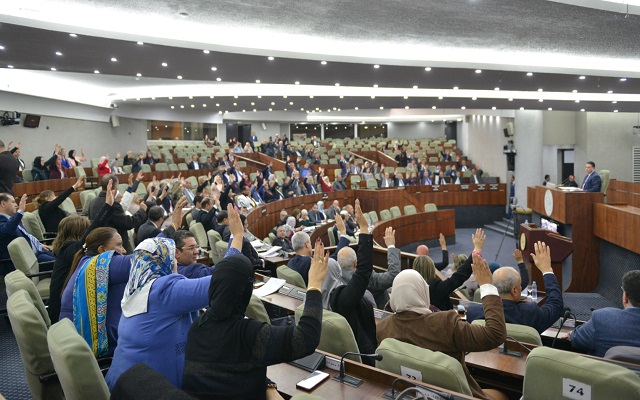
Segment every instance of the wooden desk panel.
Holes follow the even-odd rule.
[[[594,210],[595,214],[594,221],[594,232],[595,236],[631,251],[640,254],[640,242],[636,235],[640,230],[640,208],[624,204],[610,204],[594,204]]]
[[[448,237],[455,237],[455,210],[442,210],[434,212],[422,212],[411,215],[405,215],[385,221],[381,221],[376,224],[372,233],[373,234],[374,242],[380,246],[385,246],[384,239],[384,232],[387,227],[391,227],[395,229],[396,233],[396,246],[399,247],[421,240],[438,238],[440,233]]]

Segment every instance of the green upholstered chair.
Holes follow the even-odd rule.
[[[640,347],[624,346],[614,346],[605,352],[604,358],[619,361],[627,362],[635,364],[640,364]]]
[[[298,272],[292,269],[285,265],[277,267],[276,271],[277,277],[281,279],[285,279],[288,284],[303,288],[307,287],[302,277]]]
[[[542,342],[540,334],[533,328],[528,326],[510,323],[506,323],[507,336],[511,336],[519,341],[526,343],[542,346]],[[471,324],[486,326],[486,320],[474,320]]]
[[[353,333],[346,319],[339,314],[328,310],[323,310],[321,335],[320,342],[316,349],[327,352],[340,358],[345,352],[354,352],[359,353],[358,346]],[[304,308],[304,302],[295,310],[295,317],[296,323],[298,323]],[[361,357],[349,355],[348,358],[354,361],[361,362]]]
[[[367,214],[369,214],[370,219],[372,223],[375,223],[379,221],[378,215],[377,215],[376,211],[371,211]]]
[[[606,192],[609,185],[610,179],[610,171],[608,170],[600,170],[599,173],[602,182],[601,184],[601,188],[600,192],[604,194],[605,196],[605,203],[606,201]]]
[[[258,321],[265,322],[271,324],[270,318],[263,304],[261,299],[256,295],[252,295],[250,302],[245,312],[245,316]]]
[[[97,197],[96,194],[92,191],[86,190],[79,192],[79,195],[83,213],[88,213],[89,211],[89,207],[92,200]]]
[[[39,216],[39,212],[36,208],[33,213],[28,212],[24,212],[22,220],[24,229],[40,241],[44,240],[44,234],[46,230]]]
[[[175,163],[172,163],[168,164],[169,171],[179,171],[179,167]]]
[[[169,169],[167,164],[165,163],[157,163],[155,167],[155,170],[158,171],[168,171]]]
[[[73,214],[77,213],[77,211],[72,199],[68,197],[62,203],[59,207],[61,209],[69,214]]]
[[[212,229],[207,232],[207,236],[210,250],[210,257],[213,263],[216,264],[221,261],[225,254],[220,254],[218,247],[216,246],[217,242],[222,241],[220,234],[216,231]]]
[[[24,273],[16,269],[5,276],[5,282],[7,294],[9,297],[20,290],[25,290],[29,295],[33,303],[41,315],[47,327],[51,325],[50,319],[43,301],[33,281],[27,277]]]
[[[196,240],[199,247],[206,249],[208,249],[209,245],[208,238],[207,234],[202,223],[197,222],[189,226],[189,231],[193,234]]]
[[[66,400],[81,400],[85,399],[100,400],[109,400],[110,392],[97,361],[91,349],[87,343],[78,333],[74,325],[70,320],[65,318],[51,326],[47,334],[47,342],[53,365],[58,376]]]
[[[398,206],[394,206],[389,209],[392,218],[396,218],[401,216],[402,214]]]
[[[7,303],[7,309],[12,329],[18,345],[28,385],[32,395],[35,400],[63,399],[63,393],[59,382],[55,379],[48,379],[43,382],[39,377],[54,373],[54,368],[47,345],[47,327],[40,313],[34,304],[26,290],[18,290],[9,297]]]
[[[428,203],[424,205],[424,211],[426,212],[430,212],[437,211],[437,206],[433,203]]]
[[[374,190],[378,188],[378,181],[374,179],[368,179],[364,182],[366,182],[366,188],[369,189],[374,189]]]
[[[188,170],[188,165],[185,163],[183,162],[178,164],[178,169],[180,170],[184,170],[184,171]]]
[[[32,172],[32,170],[30,169],[24,169],[22,172],[22,177],[25,182],[29,182],[33,181]]]
[[[563,392],[572,390],[576,396],[570,398],[613,399],[640,399],[640,378],[632,371],[626,368],[603,361],[568,352],[547,347],[539,347],[532,350],[527,357],[523,388],[523,400],[542,400],[568,398],[563,396]]]
[[[222,240],[218,241],[215,244],[219,254],[223,254],[222,255],[223,258],[228,249],[229,243]]]
[[[392,218],[391,214],[388,209],[387,211],[386,209],[380,211],[380,219],[381,221],[385,221],[390,219]]]
[[[384,357],[381,361],[376,361],[376,366],[381,369],[397,374],[405,376],[402,369],[407,368],[420,372],[422,376],[417,379],[427,383],[470,396],[473,396],[467,381],[462,367],[459,361],[443,353],[429,350],[391,338],[387,338],[381,342],[376,352]]]
[[[413,205],[406,205],[408,206],[404,206],[404,214],[407,215],[412,215],[417,213],[417,210],[415,206]]]
[[[28,277],[32,274],[36,274],[40,272],[40,268],[36,257],[29,243],[22,237],[18,237],[10,242],[8,246],[8,250],[12,261],[16,269],[24,273]],[[32,277],[32,279],[42,299],[46,301],[49,297],[49,289],[51,278]]]

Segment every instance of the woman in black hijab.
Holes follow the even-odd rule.
[[[267,398],[267,366],[302,358],[313,353],[320,340],[322,313],[322,297],[320,289],[327,271],[328,254],[324,255],[324,247],[321,242],[317,242],[309,278],[304,311],[297,326],[278,327],[244,317],[253,289],[253,268],[251,262],[243,255],[228,256],[217,264],[211,279],[209,294],[209,306],[205,314],[193,323],[189,332],[185,352],[185,363],[182,388],[190,394],[202,399],[237,399],[258,400]]]

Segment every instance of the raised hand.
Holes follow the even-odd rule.
[[[366,230],[366,233],[368,233],[368,222],[360,206],[360,202],[357,198],[355,201],[355,205],[356,221],[362,232]]]
[[[113,184],[114,180],[110,179],[107,185],[106,196],[105,202],[111,206],[112,206],[115,200],[114,193],[112,189]]]
[[[490,269],[486,260],[483,260],[480,254],[476,253],[472,253],[473,260],[472,269],[477,283],[480,286],[484,284],[493,284],[492,275]]]
[[[144,174],[142,170],[140,170],[137,174],[136,179],[138,182],[142,182],[143,178],[144,178]]]
[[[242,222],[238,213],[234,207],[230,202],[227,207],[229,226],[233,238],[231,246],[242,252],[242,244],[244,232],[244,228]]]
[[[523,255],[522,257],[522,253],[519,249],[515,249],[513,253],[513,257],[516,261],[519,264],[524,262]]]
[[[475,234],[472,234],[472,241],[474,245],[474,251],[476,252],[480,252],[481,254],[486,238],[486,236],[484,232],[481,228],[478,228]]]
[[[385,230],[384,240],[387,247],[394,246],[395,246],[395,229],[394,231],[392,227],[387,227]]]
[[[82,175],[83,176],[79,176],[73,186],[74,190],[75,190],[79,189],[82,185],[84,181],[85,177]]]
[[[320,290],[328,269],[328,261],[330,257],[329,252],[325,253],[322,241],[318,239],[315,244],[314,256],[312,260],[311,267],[308,274],[308,283],[307,288],[310,289],[312,288]]]
[[[346,227],[344,221],[339,213],[336,212],[335,217],[335,224],[341,236],[342,235],[346,235]]]
[[[535,254],[530,254],[536,266],[543,274],[547,272],[553,272],[551,265],[551,258],[550,249],[544,242],[538,241],[534,246]]]
[[[26,203],[27,195],[25,194],[23,194],[20,199],[18,207],[18,210],[24,212],[26,207]]]
[[[446,240],[445,236],[441,233],[440,232],[439,239],[439,243],[442,250],[446,250],[447,246],[446,245]]]
[[[133,186],[133,175],[131,172],[128,177],[128,185],[129,187]]]
[[[179,229],[181,227],[183,215],[183,211],[184,205],[185,205],[187,200],[185,196],[184,196],[176,203],[172,216],[172,222],[175,229]]]

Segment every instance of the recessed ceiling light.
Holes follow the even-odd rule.
[[[217,71],[217,67],[214,66],[212,67],[211,68],[212,71]]]
[[[289,102],[290,106],[291,105],[295,104],[293,102]]]
[[[378,88],[378,84],[374,84],[373,86],[374,88]]]
[[[499,87],[495,87],[494,90],[494,91],[498,91],[501,89]]]
[[[439,96],[438,99],[441,100],[443,99],[443,96]]]
[[[369,96],[373,99],[375,99],[375,96]]]
[[[335,83],[335,86],[340,86],[340,83]]]
[[[322,66],[323,65],[326,65],[328,63],[325,61],[321,61]]]
[[[270,111],[272,111],[272,108],[267,109]]]
[[[432,106],[432,109],[436,109],[437,107],[436,106]]]
[[[164,67],[167,67],[169,65],[165,62],[163,62],[160,64]]]
[[[383,110],[385,108],[381,106],[381,107],[378,108],[381,110]]]
[[[425,67],[425,71],[431,71],[431,67]]]
[[[239,97],[236,95],[234,95],[234,98],[237,99]]]
[[[513,101],[513,98],[509,98],[508,101]]]
[[[336,110],[338,109],[335,107],[333,107],[334,112]]]
[[[137,73],[136,75],[137,77],[141,77],[143,75],[141,73]]]
[[[256,112],[258,110],[254,109],[253,108],[253,112]]]
[[[287,98],[288,96],[287,95],[283,95],[283,98]]]
[[[524,110],[525,108],[524,107],[520,107],[520,110]]]
[[[205,49],[204,51],[203,49],[203,53],[206,54],[210,54],[210,51]]]
[[[140,101],[140,98],[136,98],[137,101]]]
[[[98,70],[94,70],[94,74],[98,74],[101,72]]]
[[[575,89],[571,91],[573,92],[571,93],[575,93],[579,92]]]
[[[341,99],[342,99],[345,97],[342,95],[338,97]]]
[[[476,99],[477,101],[477,97],[472,97],[471,99],[475,101]]]
[[[543,90],[544,89],[540,88],[536,91],[541,92],[543,92]]]
[[[458,86],[454,86],[453,89],[454,90],[458,90],[459,89]]]
[[[217,80],[216,81],[220,82],[221,80],[221,78],[219,77],[215,79]]]
[[[413,89],[418,89],[418,87],[419,86],[415,85],[414,84]]]
[[[217,108],[218,107],[221,105],[218,103],[215,104]]]
[[[153,100],[157,99],[155,97],[151,97],[152,101]]]
[[[379,69],[380,67],[380,65],[377,65],[377,64],[373,66],[375,69]]]
[[[177,79],[181,80],[183,78],[180,74],[179,76],[178,74]]]
[[[405,109],[409,109],[409,106],[405,106]]]
[[[492,110],[496,110],[496,107],[494,106],[493,105]]]
[[[301,83],[298,81],[293,82],[296,84],[294,85],[298,85]]]
[[[174,98],[170,96],[170,97],[167,98],[171,100]]]
[[[190,108],[191,106],[191,108],[195,108],[195,105],[191,104]]]
[[[464,110],[467,108],[464,106],[462,106],[461,109]]]
[[[580,103],[580,100],[575,100],[575,103]]]
[[[262,95],[258,95],[257,98],[260,99],[262,98]]]
[[[542,99],[537,100],[540,102],[541,102],[545,101]]]
[[[287,108],[284,108],[283,111],[287,111]]]
[[[585,112],[585,109],[584,108],[579,111],[584,112]]]
[[[532,72],[529,72],[525,75],[530,76],[534,75],[533,74]]]
[[[483,70],[477,69],[475,71],[476,74],[480,74],[482,71]]]
[[[77,34],[73,33],[68,34],[72,37],[77,37]]]
[[[233,105],[236,106],[237,106],[237,103],[234,102]]]
[[[52,71],[57,71],[57,69],[53,67],[49,69]]]
[[[609,94],[612,94],[613,92],[614,91],[610,90],[606,92]]]
[[[0,45],[0,50],[4,50],[5,48],[5,47]]]
[[[138,46],[139,45],[143,45],[145,43],[141,41],[137,41]]]
[[[617,104],[617,101],[613,101],[612,104]]]
[[[408,96],[404,96],[404,99],[408,99]]]
[[[62,56],[63,55],[60,51],[56,51],[55,54],[58,56]]]
[[[273,56],[269,56],[268,59],[268,60],[273,61],[274,59],[274,57]]]
[[[548,111],[552,111],[552,108],[548,108]]]
[[[189,99],[193,99],[193,96],[189,96]]]
[[[585,76],[581,76],[580,75],[579,79],[583,80],[587,78]]]
[[[620,78],[620,81],[625,82],[627,79],[628,78]]]
[[[314,98],[314,96],[312,95],[310,95],[309,98]]]
[[[359,107],[355,107],[354,110],[359,110]]]
[[[271,102],[271,105],[275,105],[275,102]]]
[[[259,84],[262,82],[260,80],[256,80],[255,83]]]
[[[175,105],[174,107],[173,105],[169,108],[174,109],[175,109]]]
[[[111,59],[112,62],[117,62],[118,61],[117,58],[113,57]]]
[[[618,111],[617,109],[612,112],[616,113],[618,112]]]
[[[184,105],[180,105],[180,108],[183,109],[184,109]]]

